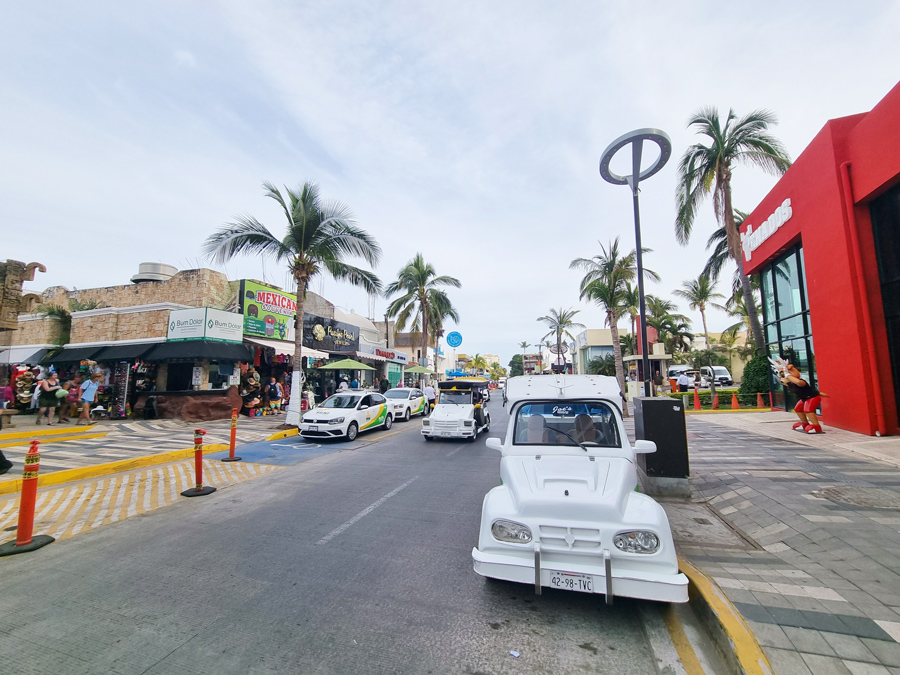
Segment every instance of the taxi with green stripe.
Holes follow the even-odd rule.
[[[381,427],[387,430],[391,428],[394,417],[386,398],[377,392],[344,390],[337,392],[317,407],[304,413],[300,425],[300,435],[306,438],[345,438],[352,441],[356,438],[359,432]]]

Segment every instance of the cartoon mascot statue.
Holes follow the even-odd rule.
[[[770,361],[782,384],[799,399],[793,411],[798,415],[799,421],[793,424],[793,429],[808,434],[820,434],[824,433],[815,411],[821,403],[822,395],[818,390],[801,378],[799,370],[791,363],[779,358],[773,360],[770,356]]]

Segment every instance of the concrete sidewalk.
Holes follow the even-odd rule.
[[[678,542],[681,554],[714,579],[748,622],[776,672],[786,675],[836,673],[900,673],[900,438],[871,438],[825,427],[827,434],[810,436],[789,429],[796,417],[786,412],[688,415],[688,428],[693,494],[692,530]]]

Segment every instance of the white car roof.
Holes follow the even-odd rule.
[[[620,387],[615,377],[595,375],[575,375],[558,374],[554,375],[534,375],[511,377],[506,382],[506,396],[510,405],[526,400],[592,399],[605,398],[617,402],[621,399]]]

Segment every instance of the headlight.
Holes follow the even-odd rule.
[[[431,426],[431,421],[427,419],[426,419],[422,421],[423,425],[423,426],[427,427]]]
[[[345,419],[344,417],[339,417],[337,418],[333,418],[327,422],[329,423],[327,424],[335,425],[343,423]]]
[[[507,520],[500,519],[493,522],[491,529],[492,536],[499,541],[514,543],[529,543],[532,539],[532,534],[530,528],[522,524]]]
[[[465,427],[470,427],[474,425],[474,420],[465,420],[463,423]]]
[[[655,533],[648,531],[631,531],[618,534],[614,537],[614,544],[620,550],[625,552],[646,554],[655,553],[659,548],[659,538]]]

